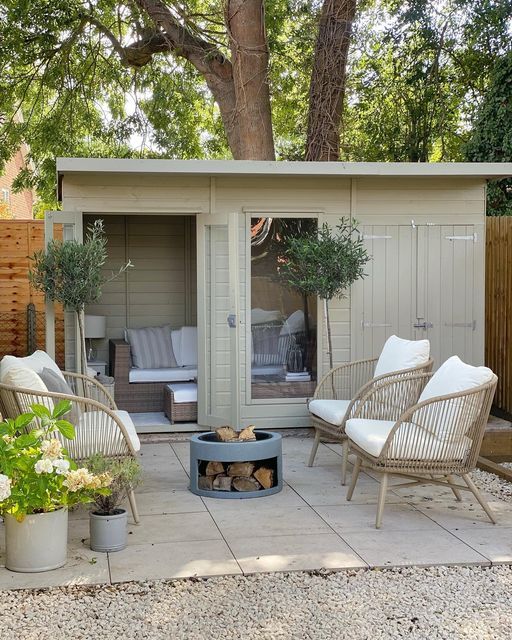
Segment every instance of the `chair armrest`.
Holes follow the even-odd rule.
[[[345,400],[354,398],[358,391],[373,378],[373,372],[378,358],[373,358],[346,363],[336,366],[323,376],[316,387],[314,395],[314,399],[328,399]]]
[[[110,359],[112,370],[112,374],[115,379],[121,382],[128,384],[129,380],[129,373],[132,366],[131,349],[129,343],[121,339],[110,339],[109,344]]]
[[[22,412],[29,412],[31,404],[40,404],[51,410],[52,406],[63,400],[69,401],[72,405],[70,413],[74,413],[76,417],[72,422],[76,428],[76,436],[74,440],[66,440],[59,432],[55,435],[61,440],[73,459],[84,460],[96,453],[102,453],[108,456],[137,456],[125,426],[112,409],[93,399],[48,391],[44,392],[6,385],[0,383],[0,392],[15,398],[17,409]],[[86,414],[93,414],[95,423],[93,429],[80,429],[80,423]],[[116,426],[117,430],[112,430],[112,423]]]
[[[417,403],[418,399],[432,374],[428,373],[410,373],[402,372],[398,377],[389,375],[378,377],[371,381],[359,395],[359,402],[354,402],[349,418],[360,418],[380,420],[399,420],[408,409]]]
[[[95,378],[74,372],[62,371],[63,374],[66,380],[76,395],[79,396],[97,401],[113,410],[117,409],[115,402],[108,390]]]

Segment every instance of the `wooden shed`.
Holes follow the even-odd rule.
[[[279,277],[279,249],[285,236],[325,222],[334,227],[342,216],[356,219],[371,258],[365,279],[355,284],[346,298],[331,301],[335,363],[378,355],[386,338],[393,334],[410,339],[429,338],[436,366],[454,353],[472,364],[484,363],[484,270],[486,179],[512,175],[512,164],[331,163],[101,159],[62,158],[56,161],[62,212],[47,212],[46,235],[51,238],[53,223],[64,223],[64,237],[82,239],[86,223],[102,217],[108,234],[109,268],[114,269],[129,258],[135,266],[126,275],[106,286],[101,300],[86,312],[106,316],[106,337],[97,341],[98,359],[109,362],[108,340],[123,340],[125,329],[169,325],[173,328],[197,326],[198,429],[227,423],[271,428],[309,425],[306,404],[327,364],[321,305],[286,288]],[[75,341],[74,327],[69,323],[66,344],[67,367],[74,367]],[[48,331],[51,349],[52,321],[49,307]]]

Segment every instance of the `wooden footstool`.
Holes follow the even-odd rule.
[[[164,387],[164,410],[165,414],[172,424],[175,422],[197,422],[197,383],[193,382],[186,383],[170,383]]]

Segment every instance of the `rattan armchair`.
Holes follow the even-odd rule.
[[[412,480],[393,486],[393,489],[429,483],[449,487],[457,500],[461,500],[460,490],[467,490],[472,493],[492,522],[496,522],[491,510],[468,474],[475,468],[498,379],[493,373],[489,382],[467,390],[424,400],[406,409],[397,400],[403,393],[404,385],[410,389],[411,395],[421,391],[432,375],[424,373],[411,376],[405,381],[392,380],[370,390],[364,396],[346,426],[350,449],[357,456],[348,493],[347,500],[351,500],[361,467],[368,468],[381,474],[381,479],[376,518],[376,528],[380,528],[390,473]],[[457,483],[454,476],[460,476],[465,484]]]
[[[62,372],[68,384],[76,395],[71,395],[47,391],[43,392],[0,383],[1,410],[5,416],[13,418],[22,413],[30,410],[30,405],[37,403],[45,406],[50,409],[61,400],[68,400],[72,407],[67,417],[75,426],[76,435],[74,440],[67,440],[57,433],[72,459],[79,463],[85,462],[90,456],[99,453],[107,457],[118,458],[136,457],[138,440],[131,422],[124,412],[118,411],[113,399],[107,390],[95,379],[81,374],[66,372]],[[134,492],[131,486],[128,490],[128,497],[133,516],[136,523],[140,521]]]
[[[371,390],[393,379],[402,380],[412,375],[431,371],[434,362],[431,358],[423,364],[414,368],[397,371],[374,377],[374,373],[378,358],[355,361],[339,365],[330,370],[320,381],[317,386],[312,400],[336,400],[345,402],[341,410],[345,412],[339,424],[334,424],[323,419],[310,410],[310,416],[315,432],[315,437],[308,463],[309,468],[313,465],[319,444],[322,438],[326,438],[342,444],[342,484],[345,484],[349,449],[345,428],[346,421],[353,415],[362,398]],[[402,386],[400,397],[396,399],[404,409],[415,403],[421,392],[421,388],[415,396],[414,387]]]

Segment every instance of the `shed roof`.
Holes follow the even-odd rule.
[[[423,163],[393,162],[301,162],[234,160],[190,160],[136,159],[57,158],[57,172],[59,176],[74,173],[121,173],[229,176],[275,176],[362,177],[366,176],[399,177],[444,177],[457,176],[461,177],[502,178],[512,176],[512,163]]]

